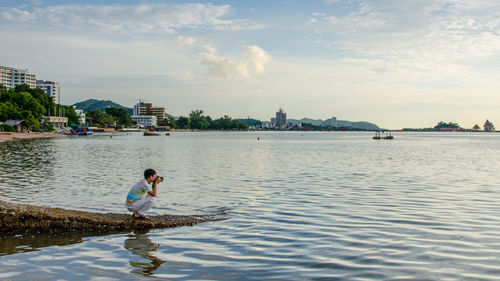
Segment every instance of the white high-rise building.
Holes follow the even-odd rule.
[[[50,95],[54,102],[58,104],[60,104],[60,87],[58,82],[49,81],[41,80],[36,80],[36,87],[43,90],[45,92]]]
[[[17,85],[26,84],[31,88],[36,88],[36,75],[29,73],[28,69],[21,69],[4,66],[0,66],[0,84],[2,84],[9,89],[14,89]]]

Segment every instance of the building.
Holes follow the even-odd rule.
[[[47,122],[51,124],[53,128],[58,128],[62,129],[67,127],[68,122],[68,118],[67,117],[55,116],[48,116],[44,118],[46,118]]]
[[[58,82],[49,81],[41,80],[36,80],[36,87],[43,90],[45,92],[52,98],[55,103],[60,104],[60,87]]]
[[[165,107],[153,107],[152,103],[146,103],[142,101],[138,101],[140,102],[136,104],[133,109],[133,116],[154,115],[158,119],[156,120],[161,121],[165,119]]]
[[[337,117],[336,119],[336,117],[332,117],[331,119],[326,120],[324,125],[328,126],[329,127],[336,127],[334,128],[338,127]]]
[[[493,124],[488,120],[487,119],[484,125],[483,124],[484,131],[488,132],[492,132],[495,131],[495,128]]]
[[[26,84],[31,88],[36,88],[36,75],[29,73],[28,69],[21,69],[3,66],[0,66],[0,83],[7,87],[9,89],[14,89],[17,85]]]
[[[3,123],[6,124],[7,124],[13,127],[14,127],[15,131],[19,133],[27,131],[29,129],[25,122],[22,120],[8,120]]]
[[[131,116],[132,120],[138,124],[141,127],[149,128],[158,126],[157,125],[157,117],[153,115],[135,115]]]
[[[276,128],[277,129],[284,129],[287,127],[286,118],[286,112],[285,114],[283,110],[281,107],[277,113],[276,111],[276,116],[275,118],[271,118],[272,127]]]
[[[86,124],[86,116],[84,112],[82,111],[84,110],[76,109],[75,110],[75,111],[79,119],[79,123],[83,125]]]

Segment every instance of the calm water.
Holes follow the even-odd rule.
[[[130,186],[141,178],[144,168],[152,167],[165,177],[156,206],[151,212],[158,214],[200,214],[228,212],[227,220],[177,228],[114,234],[105,236],[19,237],[0,240],[0,280],[141,280],[145,279],[192,280],[500,280],[500,189],[498,183],[500,151],[500,134],[424,133],[395,133],[395,140],[372,141],[372,133],[323,133],[254,132],[248,133],[173,133],[168,137],[144,137],[139,134],[22,141],[0,144],[0,198],[8,201],[104,212],[124,212],[123,201]]]

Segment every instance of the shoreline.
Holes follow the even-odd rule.
[[[59,133],[43,132],[34,132],[32,133],[10,133],[12,134],[6,133],[0,133],[0,142],[4,142],[11,141],[27,139],[44,138],[62,137],[66,137],[67,135]]]
[[[130,231],[136,229],[144,229],[167,228],[183,226],[192,226],[199,223],[209,222],[223,220],[224,218],[217,215],[162,215],[152,216],[147,220],[134,219],[130,213],[102,213],[64,209],[55,207],[36,206],[32,205],[8,202],[0,200],[0,238],[16,235],[29,235],[41,233],[59,234],[79,232],[110,233],[118,231]]]

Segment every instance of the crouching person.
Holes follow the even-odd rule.
[[[127,196],[125,205],[130,212],[133,212],[133,217],[141,219],[149,219],[149,217],[145,216],[145,212],[149,211],[156,202],[157,191],[157,187],[160,182],[163,181],[163,178],[156,175],[156,171],[152,169],[146,169],[144,173],[144,180],[141,180],[132,186]],[[152,191],[149,186],[153,182],[153,187]]]

